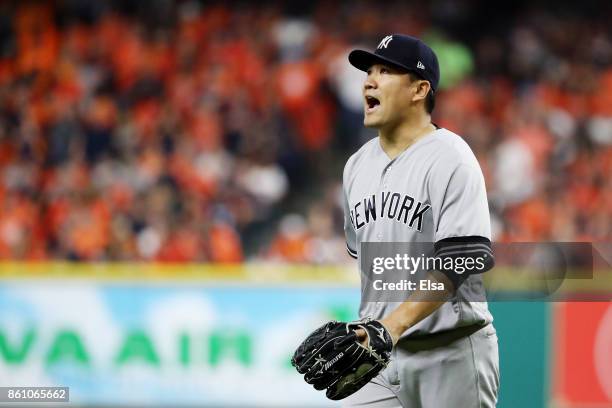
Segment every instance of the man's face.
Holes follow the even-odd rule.
[[[394,127],[406,118],[409,114],[412,101],[415,91],[410,75],[399,69],[389,65],[376,64],[371,66],[367,72],[367,76],[363,86],[364,104],[364,126],[378,129],[386,127]]]

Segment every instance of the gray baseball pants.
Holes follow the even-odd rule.
[[[499,363],[497,335],[494,326],[490,324],[466,337],[461,338],[441,347],[424,350],[409,350],[399,345],[394,348],[392,359],[388,367],[369,383],[356,393],[342,401],[342,407],[395,408],[491,408],[496,406],[499,384]]]

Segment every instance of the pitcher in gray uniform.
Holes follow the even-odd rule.
[[[465,141],[452,132],[430,122],[440,75],[437,56],[425,43],[413,37],[395,34],[383,37],[374,52],[355,50],[349,54],[349,63],[368,73],[363,86],[364,104],[364,126],[378,129],[378,136],[365,144],[347,161],[343,176],[345,230],[348,253],[359,260],[362,243],[382,242],[433,243],[436,255],[448,259],[467,255],[487,260],[485,268],[461,273],[446,269],[428,271],[429,279],[444,286],[443,297],[433,298],[417,290],[401,302],[390,302],[371,294],[371,283],[362,277],[361,317],[379,319],[392,335],[394,342],[393,356],[390,365],[362,389],[343,401],[343,406],[455,408],[492,407],[496,405],[499,383],[498,345],[492,317],[484,300],[475,301],[471,294],[482,289],[481,273],[493,267],[489,213],[484,178],[475,156]],[[357,332],[365,339],[365,332]]]

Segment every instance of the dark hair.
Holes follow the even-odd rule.
[[[435,107],[435,92],[430,88],[425,100],[425,109],[428,114],[432,113]],[[411,72],[409,72],[410,77],[412,82],[413,81],[418,80],[422,80],[424,79]]]
[[[434,91],[430,89],[426,97],[425,104],[425,108],[428,114],[432,113],[435,107],[435,95]]]

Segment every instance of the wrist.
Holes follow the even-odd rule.
[[[393,341],[393,346],[397,343],[400,337],[407,328],[405,327],[396,320],[390,316],[379,321],[387,330],[391,336]]]

